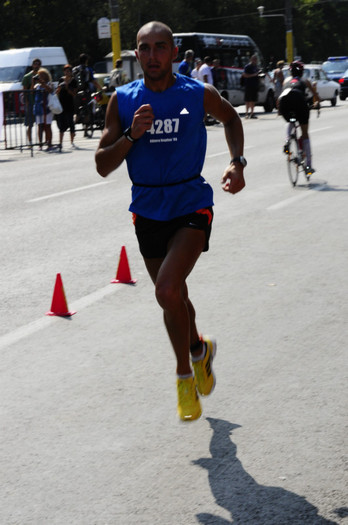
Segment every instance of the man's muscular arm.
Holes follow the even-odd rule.
[[[105,126],[95,157],[97,170],[100,175],[105,177],[120,166],[132,147],[132,143],[124,136],[119,116],[118,109],[117,95],[115,92],[112,96],[107,108]],[[134,114],[131,126],[131,137],[136,140],[140,138],[147,130],[151,128],[153,119],[153,113],[150,105],[142,105]]]
[[[243,155],[244,141],[244,134],[241,120],[238,114],[230,103],[220,96],[219,92],[211,85],[205,85],[204,105],[205,111],[211,115],[217,120],[224,124],[226,141],[231,155],[231,159]],[[235,194],[243,189],[245,185],[243,173],[243,166],[238,162],[234,162],[228,166],[225,170],[221,181],[223,190],[227,192]]]

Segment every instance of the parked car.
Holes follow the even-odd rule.
[[[348,69],[347,69],[339,80],[340,90],[340,100],[344,101],[348,96]]]
[[[329,57],[327,61],[322,64],[322,68],[326,74],[329,79],[338,82],[342,75],[348,67],[348,56],[342,56],[340,57]]]
[[[245,105],[244,96],[244,88],[241,84],[241,77],[244,70],[237,68],[227,68],[223,67],[218,69],[218,77],[216,86],[222,97],[226,99],[234,106]],[[259,76],[259,82],[258,99],[256,103],[257,106],[263,106],[265,112],[272,112],[275,107],[274,86],[273,82],[268,74],[261,73]]]
[[[335,81],[329,80],[322,68],[321,65],[315,64],[304,65],[303,79],[308,79],[312,84],[315,83],[319,97],[323,101],[329,100],[332,106],[335,106],[337,102],[337,98],[339,94],[340,88],[339,84]],[[287,67],[283,69],[285,78],[290,76],[289,68]],[[308,98],[311,99],[311,93],[308,93]]]

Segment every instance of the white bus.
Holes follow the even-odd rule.
[[[260,69],[264,68],[264,62],[263,57],[256,43],[248,35],[237,35],[193,32],[191,33],[174,33],[174,43],[179,49],[177,58],[173,65],[173,71],[176,72],[181,61],[183,60],[185,51],[191,48],[194,52],[194,59],[199,58],[204,59],[205,56],[209,56],[213,59],[219,59],[220,64],[215,85],[223,97],[230,101],[235,106],[244,105],[244,89],[241,85],[240,80],[244,67],[249,62],[251,55],[257,55]],[[266,112],[271,112],[274,108],[275,104],[274,99],[274,86],[269,76],[264,74],[259,76],[259,88],[257,105],[262,105]]]

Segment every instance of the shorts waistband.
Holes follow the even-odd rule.
[[[153,185],[149,184],[145,184],[135,183],[133,180],[132,183],[133,185],[138,187],[153,188],[164,187],[168,187],[177,185],[189,182],[198,178],[202,175],[201,174],[197,174],[189,178],[178,181],[165,184],[155,184]]]

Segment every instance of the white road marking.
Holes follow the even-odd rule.
[[[32,334],[37,332],[51,325],[55,322],[58,322],[59,317],[55,316],[46,316],[44,312],[42,318],[36,320],[26,325],[24,325],[0,337],[0,350],[1,350],[27,337]],[[100,289],[68,305],[70,310],[77,311],[77,313],[83,309],[111,294],[117,292],[121,288],[116,284],[112,284]]]
[[[55,198],[60,196],[93,188],[102,185],[114,183],[117,181],[111,180],[109,181],[104,181],[97,183],[93,184],[62,191],[32,199],[25,201],[28,203],[33,203]],[[223,155],[228,155],[230,151],[225,151],[215,154],[207,155],[206,158],[211,158]],[[254,146],[248,146],[250,147],[245,147],[245,149],[249,149]]]
[[[89,185],[83,186],[76,188],[55,193],[40,197],[28,200],[27,203],[31,203],[58,197],[64,195],[80,191],[87,189],[93,188],[98,186],[108,184],[116,182],[112,180],[108,181],[105,181]]]
[[[226,155],[230,155],[230,154],[228,150],[225,150],[225,151],[208,155],[206,155],[206,158],[213,158],[219,156]],[[252,148],[255,146],[246,146],[245,145],[244,150],[247,150]]]
[[[327,126],[329,127],[325,127],[316,129],[311,129],[310,132],[311,134],[316,132],[320,132],[325,130],[332,129],[332,126]]]

